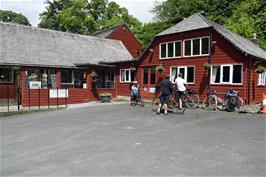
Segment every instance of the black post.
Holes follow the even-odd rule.
[[[38,93],[38,97],[39,109],[40,111],[40,88],[39,86]]]
[[[10,98],[9,92],[9,88],[7,88],[7,90],[8,94],[7,92],[8,97],[7,100],[8,111],[9,113],[9,96]]]
[[[48,110],[50,107],[50,89],[48,89]]]
[[[65,106],[67,109],[67,89],[65,89]]]
[[[58,87],[57,89],[57,109],[58,107]]]
[[[29,110],[30,108],[30,88],[28,88],[28,97],[29,99],[28,98]]]

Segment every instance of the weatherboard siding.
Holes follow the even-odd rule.
[[[139,41],[138,40],[126,25],[121,25],[113,32],[108,36],[105,38],[109,39],[113,39],[122,41],[122,42],[128,50],[133,57],[136,58],[139,54],[139,50],[143,49]]]
[[[171,59],[160,59],[159,45],[163,42],[182,40],[193,38],[208,36],[210,35],[210,29],[201,29],[192,31],[180,33],[157,37],[154,41],[149,50],[144,56],[140,62],[138,76],[140,79],[142,89],[144,97],[150,99],[155,95],[150,93],[149,94],[149,89],[155,87],[155,85],[148,84],[144,85],[143,82],[143,68],[153,66],[163,65],[164,69],[165,69],[162,73],[156,72],[156,76],[157,82],[162,79],[165,75],[170,74],[170,70],[171,66],[195,66],[194,84],[188,84],[189,87],[199,93],[201,101],[207,94],[208,84],[208,72],[204,68],[204,64],[208,62],[208,56],[188,57],[183,57]],[[213,31],[213,41],[216,41],[216,44],[214,44],[211,63],[214,64],[243,64],[243,76],[241,85],[231,84],[211,84],[211,89],[216,91],[225,93],[231,88],[237,90],[242,98],[247,102],[248,96],[247,92],[248,76],[247,70],[248,66],[248,58],[231,44],[217,33]],[[256,103],[261,101],[261,93],[257,93],[256,90],[262,92],[266,92],[266,88],[257,86],[257,82],[256,85],[254,93],[251,85],[251,94],[253,91],[254,95],[254,99],[250,99],[251,103]],[[257,76],[252,76],[254,81],[256,83],[259,75],[255,74]],[[251,72],[255,72],[253,67]],[[144,93],[144,88],[148,90]],[[221,95],[223,99],[224,94]]]

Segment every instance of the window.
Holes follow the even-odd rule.
[[[211,83],[220,83],[220,79],[221,67],[219,66],[213,66],[211,69]]]
[[[143,84],[148,84],[148,76],[149,68],[144,68],[143,80]]]
[[[193,55],[200,55],[200,39],[194,39],[193,42]]]
[[[168,51],[167,49],[168,53],[167,57],[170,58],[174,56],[174,43],[170,42],[172,43],[168,43],[167,45],[168,47]]]
[[[155,84],[156,82],[156,67],[151,67],[150,72],[150,84]]]
[[[143,84],[156,84],[156,67],[146,67],[145,69],[144,67],[143,74]]]
[[[13,83],[14,81],[14,70],[10,68],[0,68],[0,83]]]
[[[161,44],[161,58],[166,58],[166,53],[167,53],[166,49],[166,45],[168,44]]]
[[[87,80],[87,74],[86,72],[78,71],[74,71],[74,88],[83,88],[83,84],[87,83],[86,78]]]
[[[73,71],[69,70],[62,70],[61,73],[61,83],[64,84],[73,84],[74,82],[74,75]]]
[[[185,40],[184,43],[184,55],[187,56],[194,56],[205,55],[209,54],[209,37],[203,37],[205,38],[200,38]]]
[[[211,83],[214,84],[241,84],[242,82],[242,67],[244,67],[240,64],[235,64],[237,65],[222,65],[212,66],[211,71]]]
[[[114,86],[114,72],[112,71],[103,71],[99,72],[96,73],[98,73],[98,77],[94,80],[95,87],[98,88],[114,88],[115,84]]]
[[[191,40],[187,40],[189,41],[185,41],[185,56],[191,56]]]
[[[181,55],[181,41],[176,41],[174,42],[161,43],[160,46],[160,57],[161,59],[168,58],[180,57]]]
[[[195,73],[194,66],[182,66],[178,67],[171,67],[171,76],[170,80],[173,82],[174,82],[176,78],[177,78],[179,73],[182,73],[183,77],[187,83],[194,83],[194,75]]]
[[[181,42],[175,42],[175,55],[176,57],[180,57],[181,55]]]
[[[261,72],[258,76],[258,85],[263,86],[265,85],[265,82],[266,72],[262,73]]]
[[[202,46],[201,49],[201,54],[209,54],[209,39],[207,36],[206,38],[202,38],[201,41],[202,42],[201,45]]]
[[[121,83],[126,82],[131,82],[135,80],[135,70],[125,69],[121,69],[120,72],[120,82],[123,82]]]

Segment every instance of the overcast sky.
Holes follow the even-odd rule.
[[[3,9],[7,10],[11,10],[15,12],[21,13],[27,17],[32,25],[36,27],[40,20],[39,18],[39,14],[44,11],[46,4],[44,4],[45,0],[0,0],[0,8]],[[153,15],[150,11],[152,8],[154,4],[155,0],[112,0],[116,2],[120,5],[120,6],[125,7],[129,10],[129,13],[143,22],[148,22],[152,20],[153,16]],[[162,0],[156,0],[159,1],[164,1]]]

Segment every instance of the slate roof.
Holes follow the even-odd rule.
[[[93,36],[101,38],[105,38],[112,34],[113,32],[121,26],[124,24],[119,24],[121,25],[114,26],[100,31],[92,34],[90,35]]]
[[[173,26],[167,29],[156,35],[156,36],[160,36],[189,31],[207,28],[211,27],[237,48],[248,55],[249,55],[256,58],[265,60],[266,62],[266,52],[262,49],[249,40],[241,36],[210,20],[209,20],[199,13],[196,13]]]
[[[111,62],[132,60],[132,56],[131,55],[121,41],[97,38],[95,37],[81,35],[62,32],[26,26],[16,24],[4,23],[0,22],[0,65],[17,65],[36,66],[59,67],[75,67],[74,63],[83,63],[97,65],[103,62],[107,63]]]

